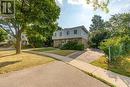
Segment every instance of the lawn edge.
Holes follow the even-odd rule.
[[[70,64],[68,65],[70,65],[76,68],[86,74],[102,82],[106,84],[111,87],[117,87],[115,85],[99,77],[93,74],[86,71],[80,69]],[[65,63],[67,64],[69,63]]]
[[[62,61],[58,59],[50,56],[45,55],[35,51],[23,51],[21,52],[28,53],[37,55],[49,57],[53,59],[55,60],[53,61],[57,60],[58,61]]]

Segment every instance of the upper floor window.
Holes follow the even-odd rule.
[[[60,36],[62,36],[62,32],[60,32]]]
[[[69,33],[71,32],[67,31],[67,35],[69,35]]]
[[[77,34],[77,30],[74,30],[74,34]]]
[[[56,32],[55,35],[56,36],[57,36]]]

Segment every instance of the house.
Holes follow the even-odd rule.
[[[76,42],[84,44],[85,48],[89,45],[87,44],[88,38],[88,33],[87,29],[83,26],[79,26],[71,28],[67,28],[59,30],[58,30],[54,32],[52,37],[53,41],[53,46],[55,47],[59,47],[68,42],[69,41],[78,41]]]
[[[22,42],[20,43],[24,46],[30,44],[28,43],[28,39],[26,35],[27,34],[22,34],[21,36]],[[9,34],[8,35],[8,40],[9,44],[13,44],[16,40],[14,37]]]

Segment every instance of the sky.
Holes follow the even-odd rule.
[[[91,5],[86,4],[85,0],[56,0],[57,5],[61,8],[61,11],[60,16],[58,20],[59,27],[60,25],[63,28],[67,28],[79,26],[84,25],[87,29],[88,31],[89,29],[89,25],[90,27],[92,17],[95,15],[100,15],[105,21],[109,20],[109,19],[111,16],[112,15],[120,13],[130,12],[130,0],[110,0],[110,2],[108,6],[109,10],[109,13],[106,13],[101,10],[102,9],[96,9],[98,10],[94,11],[92,5],[90,4]],[[103,0],[99,0],[101,1]]]

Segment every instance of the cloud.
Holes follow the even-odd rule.
[[[74,5],[80,5],[84,4],[85,0],[68,0],[68,3]]]
[[[63,0],[55,0],[58,4],[63,5]]]
[[[79,5],[86,9],[93,9],[93,8],[92,4],[87,4],[86,0],[68,0],[68,4],[75,5]]]

